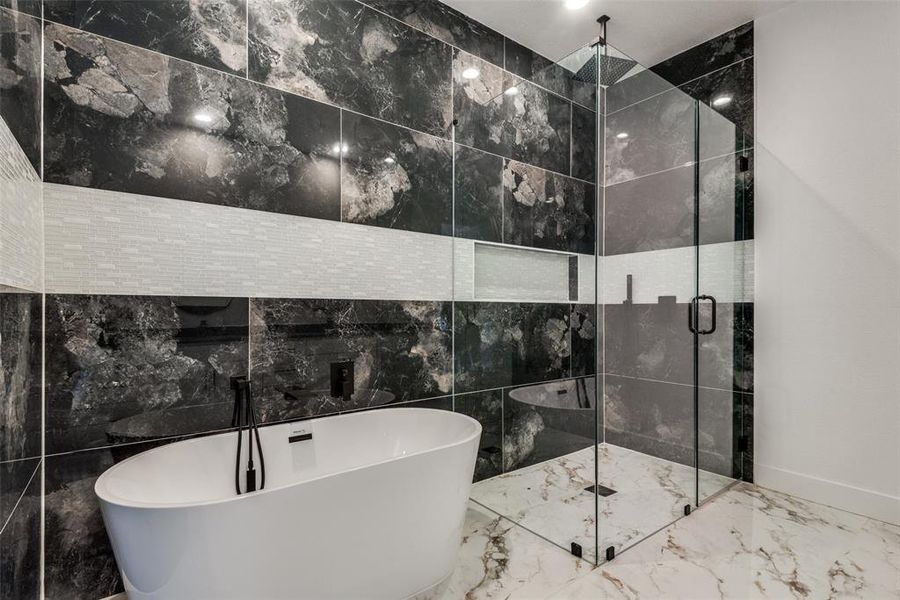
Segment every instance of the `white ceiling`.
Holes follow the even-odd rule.
[[[790,0],[589,0],[585,7],[575,10],[565,9],[564,0],[441,0],[458,10],[554,60],[558,60],[577,49],[596,40],[600,29],[595,20],[604,13],[610,16],[607,35],[609,44],[646,66],[650,66],[742,24],[788,4]]]

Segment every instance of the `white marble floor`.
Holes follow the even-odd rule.
[[[519,599],[579,600],[670,598],[679,599],[809,599],[854,598],[885,600],[900,598],[900,527],[741,483],[715,498],[689,516],[674,523],[597,568],[477,504],[471,503],[458,565],[441,600]]]
[[[593,507],[594,496],[583,488],[595,483],[594,456],[593,448],[589,447],[571,454],[486,480],[474,485],[471,496],[476,502],[566,549],[574,542],[582,546],[585,558],[594,563],[595,540],[599,538],[599,549],[614,546],[617,553],[683,516],[684,506],[692,504],[695,493],[695,469],[610,444],[599,444],[597,451],[597,483],[617,491],[608,497],[596,496],[597,508]],[[724,489],[733,481],[712,473],[700,472],[701,489],[707,494]]]

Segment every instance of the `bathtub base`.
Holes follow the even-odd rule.
[[[450,573],[434,584],[402,600],[434,600],[442,595],[448,586],[452,573]]]

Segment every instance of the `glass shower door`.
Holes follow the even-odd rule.
[[[752,195],[752,138],[708,104],[697,100],[697,227],[698,239],[697,286],[699,293],[696,301],[697,375],[698,505],[736,481],[744,478],[748,450],[752,441],[749,434],[752,415],[752,312],[753,286]]]
[[[694,99],[608,45],[600,49],[610,69],[605,78],[606,107],[604,133],[605,174],[603,222],[604,229],[600,284],[603,331],[604,428],[598,455],[598,504],[600,560],[611,558],[683,516],[697,499],[695,380],[694,340],[688,318],[692,301],[698,296],[696,193],[697,111]],[[630,70],[614,74],[612,66],[627,65],[630,60]]]

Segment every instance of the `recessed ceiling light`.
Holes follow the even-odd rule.
[[[515,86],[513,86],[505,90],[505,95],[510,96],[514,96],[518,94],[520,90]]]
[[[621,132],[616,135],[616,137],[619,139],[625,139],[629,137],[629,134],[626,132]]]
[[[480,75],[480,71],[476,68],[472,67],[468,67],[462,72],[462,76],[466,79],[475,79]]]
[[[194,114],[193,118],[197,121],[203,123],[210,123],[213,121],[213,117],[205,113],[199,112]]]
[[[564,4],[567,9],[574,10],[582,8],[588,4],[588,0],[565,0]]]
[[[719,107],[727,105],[732,102],[732,97],[728,95],[722,95],[717,97],[712,100],[712,106]]]
[[[395,163],[395,159],[391,157],[386,157],[384,160],[385,163],[389,164],[393,164]]]

